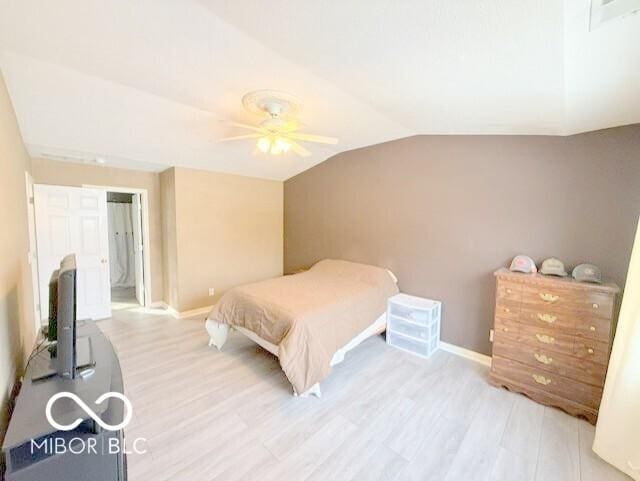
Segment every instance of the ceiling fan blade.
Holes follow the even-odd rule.
[[[303,157],[307,157],[311,155],[311,152],[296,142],[292,141],[291,142],[291,150],[297,154]]]
[[[263,134],[259,133],[256,133],[252,134],[247,134],[229,137],[219,139],[215,142],[224,142],[237,140],[248,139],[259,138],[263,136]]]
[[[224,122],[234,126],[237,127],[252,130],[261,133],[268,133],[268,131],[267,130],[257,126],[254,126],[237,122],[229,120],[224,120]]]
[[[287,137],[298,140],[305,141],[321,143],[326,144],[336,145],[338,143],[338,139],[333,137],[322,136],[313,134],[307,134],[296,132],[290,132],[292,133],[287,133]]]

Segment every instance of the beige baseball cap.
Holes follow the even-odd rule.
[[[552,257],[544,260],[541,266],[540,273],[547,275],[553,275],[562,277],[566,277],[568,274],[565,269],[564,264],[557,258]]]

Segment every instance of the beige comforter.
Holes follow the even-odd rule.
[[[334,353],[365,329],[385,311],[387,298],[397,293],[398,289],[389,271],[378,267],[337,260],[322,260],[305,272],[237,287],[226,292],[209,315],[209,319],[222,323],[243,327],[256,333],[259,337],[279,346],[278,356],[282,368],[297,393],[302,393],[330,374],[330,362]]]

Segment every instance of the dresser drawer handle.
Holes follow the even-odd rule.
[[[541,321],[551,324],[555,322],[557,318],[558,317],[550,314],[542,313],[537,313],[537,318]]]
[[[508,313],[510,312],[510,308],[506,308],[505,306],[504,310],[507,314]]]
[[[548,365],[552,363],[554,359],[543,354],[541,354],[535,353],[534,356],[537,361],[546,365]]]
[[[593,309],[598,309],[599,307],[600,306],[596,303],[593,303],[592,306]]]
[[[589,329],[590,331],[594,332],[596,331],[596,327],[594,326],[590,326]]]
[[[552,382],[551,379],[547,378],[542,375],[533,374],[532,376],[536,383],[546,386]]]
[[[552,303],[557,301],[559,298],[559,296],[551,294],[552,293],[540,293],[539,295],[540,297],[543,301]]]
[[[589,354],[594,354],[594,350],[592,348],[588,348],[587,351]]]
[[[547,344],[552,344],[555,342],[555,338],[547,335],[545,334],[536,334],[536,338],[541,342]]]

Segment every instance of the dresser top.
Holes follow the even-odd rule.
[[[528,273],[513,272],[506,268],[501,268],[494,272],[495,276],[504,278],[518,282],[523,282],[544,283],[548,285],[555,285],[559,287],[568,287],[602,291],[613,293],[617,293],[621,290],[614,282],[604,282],[600,284],[583,282],[577,281],[570,276],[564,277],[545,275],[538,273],[526,274]]]

